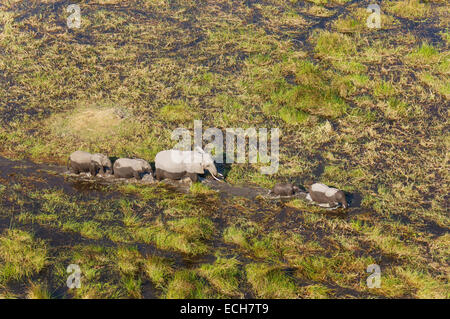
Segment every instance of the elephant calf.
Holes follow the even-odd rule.
[[[68,160],[67,165],[68,170],[76,174],[83,172],[90,172],[92,176],[96,176],[99,173],[103,174],[108,173],[112,174],[112,164],[110,160],[106,155],[97,153],[93,154],[87,152],[81,151],[75,151],[70,155]]]
[[[300,189],[296,186],[292,184],[288,183],[284,184],[280,183],[278,184],[276,184],[271,191],[271,193],[275,195],[286,196],[291,196],[298,192]]]
[[[204,170],[207,169],[216,180],[218,173],[214,161],[211,155],[203,151],[201,148],[197,147],[194,151],[166,150],[158,153],[155,158],[155,176],[157,180],[169,179],[176,180],[182,179],[188,177],[195,183],[198,179],[198,174],[204,174]]]
[[[152,174],[152,170],[150,164],[146,161],[142,159],[119,158],[115,161],[113,166],[114,172],[114,176],[118,178],[132,178],[141,179],[146,174]]]
[[[327,185],[320,183],[315,183],[309,182],[306,186],[309,192],[306,198],[307,199],[316,203],[322,207],[334,207],[341,204],[343,208],[347,208],[348,206],[344,192],[338,189],[329,187]]]

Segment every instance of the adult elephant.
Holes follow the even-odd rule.
[[[112,174],[112,164],[110,160],[106,155],[98,153],[92,154],[88,152],[82,151],[74,151],[69,157],[67,165],[68,170],[76,174],[83,172],[90,172],[92,176],[95,176],[99,173],[103,174],[108,173]]]
[[[309,192],[306,197],[307,200],[317,203],[320,207],[335,207],[340,204],[343,208],[348,208],[348,202],[347,204],[345,193],[341,190],[333,188],[321,183],[315,183],[308,181],[304,184]]]
[[[131,178],[142,179],[143,175],[148,174],[152,175],[152,170],[150,164],[146,161],[142,159],[118,158],[114,163],[113,170],[114,168],[114,176],[120,178]]]
[[[188,177],[195,183],[198,179],[198,174],[204,174],[204,169],[208,170],[215,179],[220,180],[217,178],[218,172],[211,155],[205,152],[199,146],[193,151],[167,150],[158,153],[155,158],[155,176],[157,180],[162,180],[166,178],[176,180]]]

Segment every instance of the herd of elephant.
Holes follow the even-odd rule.
[[[213,177],[218,180],[218,176],[223,176],[218,172],[213,159],[211,155],[198,147],[194,151],[169,150],[165,150],[158,153],[155,158],[155,172],[153,173],[151,165],[147,161],[142,159],[120,158],[115,160],[113,165],[108,156],[98,153],[93,154],[83,151],[76,151],[71,154],[68,160],[67,167],[70,172],[77,174],[84,172],[89,172],[93,177],[98,174],[107,175],[112,175],[117,178],[153,179],[154,176],[158,181],[166,179],[177,180],[188,178],[194,182],[198,181],[198,174],[204,174],[207,169]],[[310,201],[322,207],[336,207],[340,205],[344,208],[348,207],[344,191],[320,183],[306,182],[305,187],[308,192],[305,198]],[[275,195],[280,196],[292,196],[300,192],[299,188],[292,184],[288,183],[286,184],[276,184],[270,192]]]
[[[107,175],[112,175],[117,178],[134,178],[139,180],[146,176],[154,177],[158,180],[169,179],[178,180],[188,177],[195,183],[198,179],[198,174],[205,174],[205,169],[209,171],[214,178],[218,180],[219,175],[212,156],[204,151],[200,148],[197,148],[193,151],[169,150],[165,150],[158,153],[155,158],[155,172],[153,173],[151,166],[146,160],[134,158],[118,158],[113,165],[108,155],[97,153],[93,154],[83,151],[75,151],[70,155],[67,163],[67,167],[70,172],[77,174],[84,172],[89,172],[93,177],[98,174]]]

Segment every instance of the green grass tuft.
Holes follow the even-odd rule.
[[[47,252],[47,246],[41,239],[34,239],[32,235],[23,231],[15,229],[11,229],[3,233],[0,237],[0,279],[3,284],[12,280],[19,280],[33,275],[41,271],[44,267],[48,259]]]
[[[263,264],[252,263],[245,266],[248,282],[250,283],[255,293],[258,298],[271,298],[275,299],[282,298],[297,298],[297,290],[293,280],[286,275],[280,268]]]

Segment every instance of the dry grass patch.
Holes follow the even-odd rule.
[[[414,19],[418,19],[425,18],[429,15],[430,11],[430,6],[428,3],[418,0],[403,0],[401,1],[392,1],[388,2],[385,6],[387,11],[397,15],[404,18]]]
[[[338,19],[333,22],[332,26],[337,30],[344,33],[353,32],[377,32],[378,28],[370,29],[367,25],[367,19],[371,13],[367,12],[367,8],[354,8],[348,15],[342,16]],[[396,21],[393,17],[386,15],[381,12],[381,29],[388,29],[392,27]]]
[[[49,126],[51,131],[55,137],[59,137],[63,139],[68,139],[77,140],[83,144],[97,144],[109,143],[121,136],[124,133],[134,133],[128,132],[133,124],[137,124],[135,119],[127,118],[126,110],[114,106],[82,105],[65,113],[56,114],[50,117],[46,122]]]

